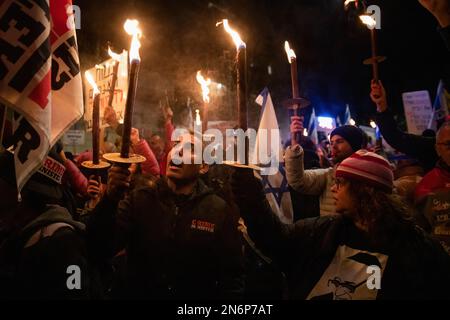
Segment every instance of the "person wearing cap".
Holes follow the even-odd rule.
[[[303,161],[304,151],[300,145],[290,146],[286,149],[285,156],[286,173],[288,183],[293,190],[302,194],[320,196],[320,216],[335,214],[334,202],[332,196],[331,187],[334,182],[334,173],[337,165],[352,154],[365,146],[365,138],[362,130],[354,126],[346,125],[337,128],[333,130],[330,137],[331,145],[331,154],[334,166],[329,168],[305,170]],[[300,117],[291,117],[291,133],[298,133],[303,131],[303,126]]]
[[[265,197],[261,183],[255,178],[250,170],[241,169],[236,171],[232,179],[233,192],[238,206],[247,226],[249,234],[258,248],[280,266],[287,276],[290,299],[330,300],[416,299],[450,298],[448,288],[450,284],[450,258],[439,244],[418,228],[408,216],[402,204],[393,193],[393,174],[388,161],[376,154],[365,150],[360,150],[339,163],[335,171],[336,179],[332,189],[337,215],[333,215],[300,220],[293,224],[283,224],[272,210]]]

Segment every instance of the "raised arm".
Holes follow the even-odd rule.
[[[376,122],[384,138],[394,149],[418,159],[428,167],[433,166],[434,163],[438,158],[434,147],[435,143],[435,138],[424,137],[403,132],[398,127],[394,119],[392,114],[388,109],[386,92],[380,80],[378,83],[372,80],[370,97],[377,107],[377,111]]]

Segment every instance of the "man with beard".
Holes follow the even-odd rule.
[[[122,296],[126,298],[173,299],[212,299],[237,297],[242,293],[241,270],[242,259],[241,242],[237,227],[238,216],[233,216],[226,202],[214,194],[199,178],[208,172],[208,166],[193,153],[195,143],[201,143],[191,134],[184,134],[178,142],[183,148],[179,154],[190,150],[190,160],[177,165],[172,159],[176,155],[175,151],[169,153],[167,161],[167,176],[161,178],[153,185],[139,187],[129,193],[124,200],[120,200],[130,184],[128,168],[114,166],[110,169],[106,194],[94,211],[88,226],[88,232],[91,249],[96,257],[106,259],[110,258],[122,249],[126,248],[128,257],[126,275],[126,288]]]
[[[285,159],[287,178],[289,185],[297,192],[303,194],[320,196],[320,216],[335,214],[335,206],[332,194],[331,188],[334,183],[334,178],[336,166],[345,159],[360,149],[365,147],[366,144],[364,134],[360,129],[354,126],[346,125],[337,128],[332,131],[330,138],[331,154],[334,166],[330,168],[305,170],[303,161],[304,153],[300,145],[291,146],[286,149]],[[302,132],[303,125],[300,117],[292,117],[291,128],[291,132],[295,133]]]

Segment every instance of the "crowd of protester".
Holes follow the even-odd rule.
[[[388,106],[388,95],[381,82],[372,81],[370,97],[376,106],[377,122],[383,137],[396,152],[388,155],[378,144],[369,145],[367,135],[356,126],[346,125],[335,128],[329,137],[316,145],[306,136],[284,149],[284,164],[294,211],[293,224],[282,223],[269,204],[260,180],[255,177],[253,170],[222,165],[194,164],[197,156],[193,152],[191,164],[173,162],[171,151],[174,142],[191,149],[198,138],[190,132],[171,142],[174,127],[171,107],[163,109],[163,135],[153,134],[147,142],[134,127],[131,133],[131,152],[145,156],[146,162],[128,167],[119,164],[99,172],[86,169],[82,163],[93,158],[90,150],[75,156],[65,151],[61,142],[52,148],[45,161],[51,165],[33,174],[19,194],[16,185],[13,154],[5,149],[0,155],[0,299],[260,299],[326,299],[450,299],[450,148],[450,119],[440,119],[436,134],[412,135],[399,129]],[[450,18],[448,2],[423,0],[422,5],[435,15],[446,44],[450,46]],[[102,136],[102,153],[116,151],[120,145],[120,125],[110,109],[104,114],[110,128]],[[302,117],[292,117],[290,128],[292,136],[303,132]]]

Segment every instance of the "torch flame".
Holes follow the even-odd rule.
[[[296,59],[296,55],[294,51],[291,49],[288,41],[285,41],[285,51],[286,51],[289,63],[292,63],[292,60],[295,59]]]
[[[201,86],[202,90],[203,100],[204,102],[209,103],[210,102],[209,93],[210,93],[209,86],[211,83],[211,79],[208,78],[207,80],[201,75],[201,71],[198,71],[196,77],[197,81]]]
[[[118,62],[120,62],[121,58],[121,55],[113,52],[110,48],[109,46],[108,49],[108,53],[111,57],[114,60]]]
[[[344,7],[346,7],[351,3],[353,2],[357,2],[357,0],[346,0],[344,4]]]
[[[130,49],[130,61],[136,60],[140,62],[139,49],[141,45],[139,39],[142,35],[142,32],[138,25],[140,25],[139,24],[138,20],[133,20],[127,19],[124,25],[124,28],[127,33],[132,36],[132,39]]]
[[[218,22],[217,21],[216,26],[218,26],[221,24],[223,24],[225,31],[230,34],[236,46],[237,51],[238,50],[241,48],[245,48],[246,46],[245,42],[243,42],[239,34],[229,26],[228,19],[224,19],[220,22]]]
[[[376,22],[371,16],[367,15],[360,15],[360,18],[362,22],[366,25],[367,25],[368,28],[372,29],[376,26]]]
[[[194,111],[196,112],[195,121],[196,125],[199,126],[201,125],[201,121],[199,112],[201,112],[197,109]]]
[[[85,77],[88,82],[92,87],[94,92],[94,96],[98,94],[100,94],[100,92],[91,74],[87,71],[85,73]]]

